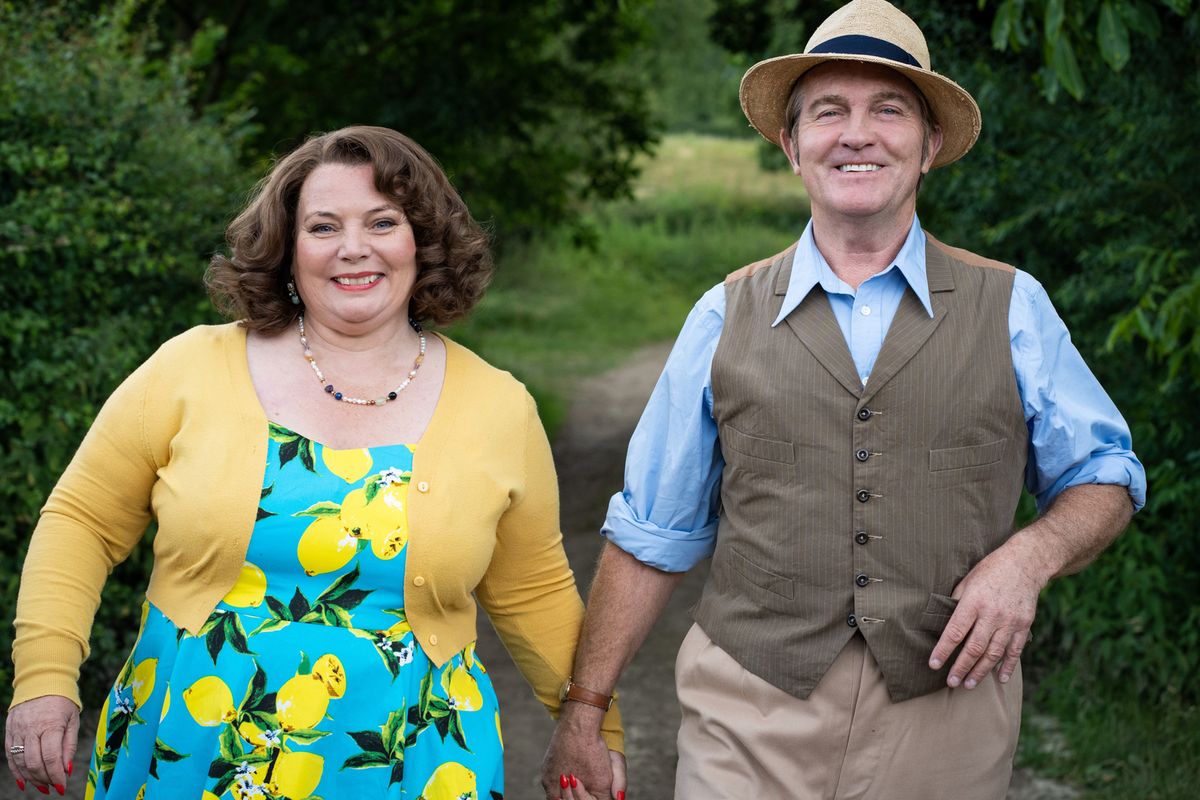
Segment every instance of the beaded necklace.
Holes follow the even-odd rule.
[[[300,341],[304,349],[304,355],[320,383],[324,385],[324,391],[337,401],[364,406],[380,406],[397,399],[398,394],[404,390],[416,376],[423,362],[426,351],[426,337],[419,323],[410,318],[409,325],[419,334],[419,352],[415,359],[413,367],[401,384],[385,396],[381,396],[372,400],[348,396],[337,390],[331,383],[327,383],[322,371],[317,364],[313,353],[306,338],[303,314],[301,313],[298,321]]]

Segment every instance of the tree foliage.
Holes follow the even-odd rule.
[[[1084,356],[1131,424],[1136,452],[1149,470],[1151,499],[1125,535],[1082,575],[1053,582],[1042,597],[1035,658],[1047,665],[1073,664],[1080,681],[1196,700],[1200,652],[1200,539],[1200,513],[1192,499],[1200,490],[1200,425],[1191,405],[1200,379],[1200,274],[1194,263],[1200,251],[1200,174],[1191,166],[1195,156],[1194,111],[1200,104],[1200,13],[1189,0],[1008,0],[967,4],[945,0],[911,0],[902,6],[925,30],[935,68],[970,89],[982,108],[984,125],[980,141],[965,159],[928,177],[919,205],[923,224],[945,240],[1028,270],[1046,286]],[[772,23],[753,25],[726,24],[716,31],[726,46],[758,56],[801,51],[813,28],[841,2],[772,4]],[[721,0],[718,14],[727,20],[761,13],[762,6],[739,0]]]
[[[542,226],[572,219],[580,201],[623,196],[634,174],[633,158],[653,140],[645,100],[646,78],[628,63],[645,30],[641,2],[566,0],[440,0],[413,4],[376,0],[334,5],[318,0],[261,3],[250,0],[217,0],[201,4],[170,2],[150,6],[145,13],[165,39],[191,43],[199,76],[195,102],[200,107],[229,103],[256,108],[253,149],[263,157],[289,150],[307,134],[358,123],[392,127],[413,137],[440,160],[478,218],[495,220],[499,234],[532,233]]]
[[[188,52],[148,57],[146,40],[129,34],[120,8],[85,24],[61,9],[31,11],[0,2],[0,267],[7,289],[0,299],[0,359],[5,365],[7,389],[0,402],[0,502],[8,511],[0,521],[0,548],[4,552],[0,586],[4,609],[14,609],[20,563],[39,508],[104,400],[119,381],[167,337],[210,316],[200,280],[209,254],[219,245],[223,224],[248,180],[238,165],[245,120],[236,115],[221,118],[196,115],[188,101]],[[94,638],[94,651],[104,677],[114,675],[129,646],[114,631],[134,631],[150,553],[146,547],[106,592]],[[11,643],[11,628],[0,628],[0,651]],[[7,686],[11,665],[0,662],[0,681]]]

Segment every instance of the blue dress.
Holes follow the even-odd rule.
[[[239,579],[195,636],[179,629],[149,602],[144,606],[140,634],[103,707],[87,782],[87,798],[321,800],[340,798],[422,798],[426,800],[498,800],[503,797],[502,743],[496,695],[472,644],[436,668],[417,644],[405,617],[403,592],[408,535],[406,506],[414,449],[406,444],[337,451],[271,423],[267,470],[257,519]]]

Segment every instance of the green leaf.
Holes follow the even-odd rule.
[[[285,441],[279,448],[279,460],[281,469],[288,463],[295,458],[299,450],[299,445],[296,439]]]
[[[388,750],[382,734],[378,731],[372,730],[367,730],[363,731],[352,731],[347,733],[358,745],[360,749],[366,752],[373,752],[386,755]]]
[[[282,603],[279,599],[269,594],[265,596],[265,601],[271,614],[278,619],[290,621],[293,619],[290,609]]]
[[[314,444],[311,440],[301,437],[299,441],[299,454],[301,462],[306,469],[310,472],[316,474],[315,463],[315,451]]]
[[[298,620],[305,616],[310,611],[310,604],[300,591],[298,586],[289,604],[289,610],[292,620]]]
[[[156,739],[154,746],[153,753],[154,759],[171,763],[177,762],[190,757],[189,754],[182,754],[172,748],[160,739]]]
[[[368,477],[364,481],[364,491],[365,501],[368,505],[372,502],[380,490],[379,481],[381,473],[377,473]]]
[[[209,631],[206,637],[206,648],[215,665],[225,641],[225,625],[221,624],[214,627]]]
[[[257,510],[256,515],[256,521],[258,521],[277,515],[273,512],[267,511],[260,506]]]
[[[238,615],[233,613],[226,615],[225,633],[226,639],[235,651],[247,655],[255,655],[249,649],[246,634]]]
[[[465,751],[471,752],[467,745],[461,719],[461,713],[456,711],[449,714],[449,732],[456,743]]]
[[[327,731],[322,731],[315,729],[294,729],[296,730],[287,731],[284,735],[297,742],[304,744],[309,744],[331,734]]]
[[[286,428],[270,421],[269,426],[269,438],[278,442],[293,442],[300,438],[300,436]]]
[[[326,588],[317,598],[318,603],[322,602],[327,603],[334,602],[355,583],[360,574],[359,566],[357,562],[352,570],[342,575]]]
[[[1045,11],[1044,24],[1044,35],[1047,40],[1056,40],[1061,32],[1063,23],[1065,16],[1065,4],[1064,0],[1048,0]]]
[[[991,38],[994,49],[1002,51],[1008,47],[1013,24],[1012,8],[1014,0],[1004,0],[997,8],[991,30]]]
[[[1083,77],[1075,55],[1073,46],[1068,36],[1064,34],[1051,42],[1052,59],[1051,65],[1058,80],[1064,89],[1077,100],[1082,100],[1085,93],[1085,89]]]
[[[389,781],[389,786],[393,784],[402,782],[404,773],[404,762],[402,759],[392,763],[392,769]]]
[[[337,516],[341,510],[341,506],[337,503],[330,501],[321,501],[302,511],[293,513],[292,516],[297,517],[315,517],[319,518]]]
[[[406,703],[402,701],[401,708],[391,712],[383,728],[383,740],[389,752],[402,753],[404,749],[404,739],[402,735],[405,726],[406,712],[404,707]]]
[[[258,707],[266,693],[267,676],[261,664],[255,661],[255,672],[250,681],[245,695],[242,701],[239,705],[239,709],[252,710]]]
[[[296,674],[301,675],[308,675],[312,673],[313,668],[311,660],[305,651],[301,651],[300,658]]]
[[[1113,7],[1112,3],[1106,0],[1101,7],[1098,21],[1097,34],[1102,56],[1114,72],[1120,72],[1130,59],[1130,45],[1128,31],[1120,16]]]
[[[353,755],[346,759],[341,768],[342,769],[362,769],[371,768],[389,765],[390,761],[386,754],[371,752],[366,752]]]

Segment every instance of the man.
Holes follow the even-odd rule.
[[[1029,638],[1039,592],[1051,578],[1079,570],[1119,534],[1145,497],[1145,472],[1131,451],[1127,425],[1083,362],[1041,287],[1025,272],[940,244],[921,229],[914,210],[922,175],[965,155],[980,131],[979,109],[966,90],[931,70],[925,39],[913,21],[884,0],[855,0],[828,17],[800,54],[759,62],[742,79],[741,104],[752,125],[783,149],[811,197],[811,220],[796,246],[734,273],[703,297],[690,315],[631,442],[624,491],[613,498],[603,532],[608,539],[592,589],[572,680],[583,701],[566,703],[546,761],[547,797],[558,797],[555,774],[568,770],[606,796],[608,759],[598,734],[602,706],[685,570],[711,555],[711,571],[675,667],[681,710],[677,798],[1004,798],[1009,781],[1021,706],[1020,655]],[[1023,482],[1038,499],[1041,517],[1015,534],[1011,524]]]

